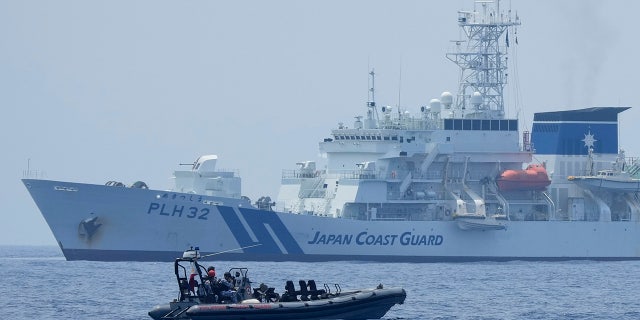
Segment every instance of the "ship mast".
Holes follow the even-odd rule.
[[[458,11],[458,22],[468,40],[456,40],[456,53],[447,53],[447,58],[458,65],[461,70],[458,96],[456,100],[456,107],[463,117],[504,118],[504,104],[503,91],[507,81],[507,49],[510,45],[507,30],[520,24],[519,18],[516,13],[515,21],[511,19],[511,10],[505,15],[500,12],[499,0],[494,1],[476,1],[475,5],[481,5],[483,12],[478,12],[475,7],[473,12],[463,11]],[[466,41],[466,49],[461,47]]]
[[[375,72],[373,68],[369,73],[369,84],[368,95],[367,108],[368,106],[367,116],[365,122],[365,129],[373,129],[378,127],[378,123],[379,119],[375,99]]]

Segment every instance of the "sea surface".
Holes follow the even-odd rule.
[[[204,263],[214,265],[218,271],[233,267],[248,267],[250,279],[256,283],[264,282],[282,293],[285,280],[315,279],[317,283],[340,283],[344,289],[372,287],[380,283],[386,286],[401,286],[407,290],[406,304],[393,307],[384,319],[640,319],[640,261],[618,262],[571,261],[567,262],[494,262],[417,264],[407,263],[335,262],[320,263],[213,261]],[[0,246],[0,314],[2,319],[150,319],[146,313],[155,305],[168,302],[177,297],[177,287],[172,262],[113,262],[65,261],[58,247],[36,246]]]

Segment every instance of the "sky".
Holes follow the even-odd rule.
[[[243,193],[254,200],[263,195],[277,196],[282,169],[296,169],[295,162],[318,159],[318,145],[340,121],[351,126],[355,116],[365,114],[368,94],[368,70],[376,68],[376,102],[414,112],[444,91],[457,92],[458,68],[444,56],[460,37],[456,11],[473,9],[472,0],[257,1],[79,1],[0,1],[0,151],[0,245],[55,245],[55,239],[21,181],[27,169],[47,179],[103,184],[111,179],[129,184],[142,179],[153,189],[171,189],[171,175],[180,163],[191,163],[202,154],[218,154],[218,167],[238,170],[243,180]],[[632,106],[621,116],[620,143],[629,156],[640,156],[640,146],[634,126],[640,119],[640,93],[636,79],[639,74],[637,28],[638,1],[514,0],[501,2],[502,9],[516,11],[523,24],[517,29],[518,45],[512,45],[506,101],[507,116],[520,118],[523,125],[530,128],[533,113],[596,106]]]

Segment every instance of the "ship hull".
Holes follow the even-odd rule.
[[[139,189],[56,181],[25,179],[23,181],[47,222],[67,260],[130,261],[171,261],[187,247],[199,246],[205,254],[250,247],[216,255],[217,260],[287,261],[323,261],[340,260],[426,262],[501,261],[518,260],[640,260],[640,224],[632,221],[500,221],[505,229],[489,230],[462,230],[456,221],[366,221],[273,212],[258,210],[237,199],[219,198],[157,190]]]
[[[572,177],[571,181],[580,186],[588,189],[599,190],[606,190],[616,192],[640,192],[640,179],[619,180],[611,179],[606,179],[598,177]]]

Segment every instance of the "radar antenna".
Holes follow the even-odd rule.
[[[464,109],[472,109],[465,111],[469,115],[482,115],[486,118],[504,118],[504,104],[503,91],[507,81],[507,50],[509,46],[508,29],[520,25],[520,18],[516,15],[515,20],[511,20],[511,10],[505,15],[500,12],[499,0],[493,1],[480,1],[474,3],[482,5],[482,12],[477,12],[475,8],[473,12],[463,11],[458,11],[458,23],[466,36],[468,41],[456,40],[456,53],[446,53],[447,58],[458,65],[461,70],[458,96],[456,100],[456,108],[465,113]],[[466,48],[460,48],[466,42]],[[504,42],[500,41],[504,37]]]

